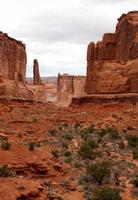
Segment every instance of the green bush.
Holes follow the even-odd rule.
[[[64,156],[68,157],[71,156],[72,152],[71,154],[71,151],[68,151],[68,150],[64,152]]]
[[[81,127],[82,126],[78,123],[77,122],[74,126],[75,129],[77,129]]]
[[[3,141],[1,145],[2,147],[2,149],[7,150],[9,150],[11,147],[11,143],[6,140],[7,141]]]
[[[64,162],[67,163],[71,163],[72,162],[72,158],[69,156],[70,157],[65,157]]]
[[[138,187],[138,178],[134,180],[133,183],[135,186],[136,187]]]
[[[7,177],[11,175],[11,174],[9,170],[7,165],[4,165],[0,167],[0,177]]]
[[[97,144],[93,141],[85,141],[87,142],[83,142],[83,143],[80,147],[79,154],[84,158],[89,158],[90,159],[95,157],[95,155],[93,149],[97,147]]]
[[[116,139],[120,138],[119,134],[117,129],[111,128],[109,130],[109,134],[110,134],[112,139],[116,140]]]
[[[103,137],[108,134],[108,129],[101,129],[99,133],[100,136]]]
[[[28,148],[30,151],[34,151],[35,149],[35,143],[32,142],[28,144]]]
[[[54,158],[59,158],[59,151],[57,149],[53,149],[55,150],[51,150],[53,151],[51,152]]]
[[[90,164],[87,168],[87,173],[91,175],[94,179],[96,181],[101,185],[103,181],[103,179],[110,176],[111,168],[111,166],[109,162],[107,161],[103,161],[99,163]]]
[[[66,141],[67,140],[71,141],[73,137],[71,134],[72,133],[65,133],[67,134],[63,135],[63,137]]]
[[[132,147],[136,147],[138,144],[138,136],[134,135],[129,135],[127,136],[128,144],[128,145]]]
[[[95,193],[95,197],[91,199],[94,200],[122,200],[122,196],[121,198],[119,191],[115,190],[117,189],[108,188],[104,188],[99,190]]]
[[[79,133],[79,134],[82,138],[86,140],[87,139],[88,139],[91,134],[95,131],[94,125],[91,125],[90,127],[82,129]]]
[[[63,197],[59,196],[58,195],[57,200],[64,200]]]
[[[56,129],[52,129],[48,131],[48,135],[52,136],[56,136],[57,132],[57,130]]]
[[[132,151],[133,157],[134,159],[138,160],[138,144]]]

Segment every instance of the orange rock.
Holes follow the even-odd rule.
[[[138,61],[138,11],[132,11],[127,14],[123,14],[119,19],[116,29],[115,33],[108,33],[104,34],[102,41],[101,41],[96,44],[92,42],[88,45],[87,56],[87,73],[85,89],[87,94],[100,93],[134,93],[138,92],[138,67],[137,69]]]

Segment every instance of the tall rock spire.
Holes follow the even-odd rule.
[[[34,83],[35,85],[39,85],[42,84],[39,71],[39,65],[37,59],[34,59],[33,72]]]

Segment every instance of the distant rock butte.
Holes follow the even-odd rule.
[[[84,95],[85,83],[85,81],[86,77],[84,76],[77,76],[65,74],[61,75],[62,74],[58,74],[57,85],[57,100],[60,102],[66,102],[70,103],[72,98],[72,97],[76,97],[79,96]]]
[[[109,94],[110,93],[138,93],[138,11],[132,11],[127,14],[123,14],[118,20],[115,33],[105,33],[102,40],[96,43],[92,42],[88,45],[87,56],[87,73],[85,89],[87,94],[101,94],[105,93]]]

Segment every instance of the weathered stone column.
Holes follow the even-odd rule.
[[[42,84],[39,71],[39,65],[37,59],[34,59],[33,72],[34,84],[37,85],[41,85]]]

